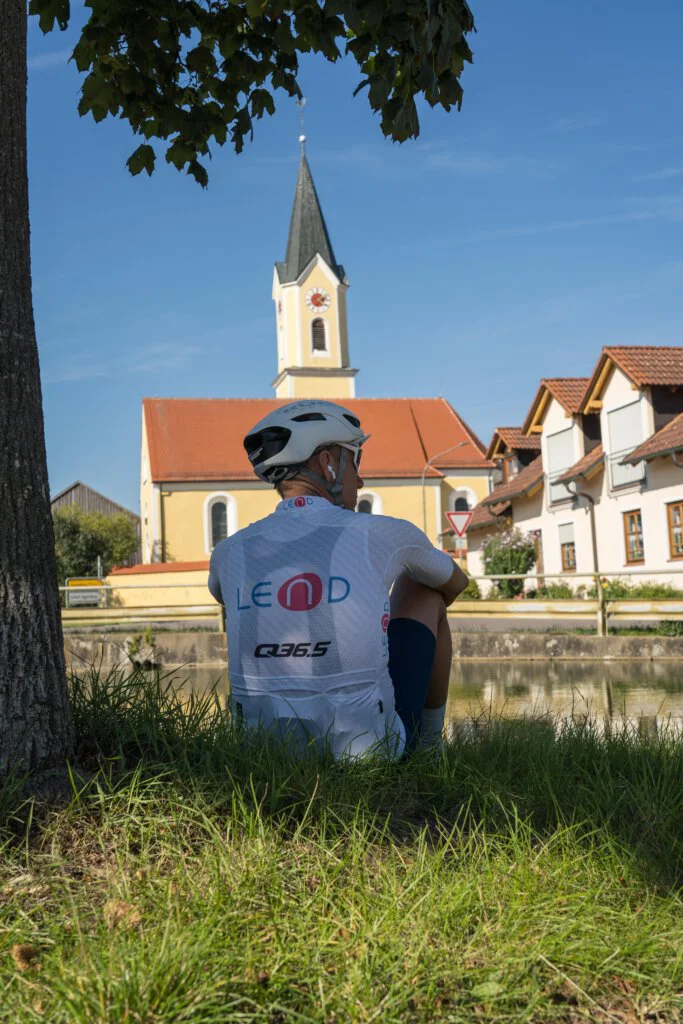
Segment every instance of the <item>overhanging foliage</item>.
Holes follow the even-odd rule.
[[[459,79],[465,63],[473,57],[465,35],[475,30],[472,13],[464,0],[250,0],[235,3],[218,0],[86,0],[91,13],[72,55],[79,71],[86,73],[78,111],[100,121],[110,114],[128,120],[134,132],[146,139],[127,160],[131,173],[153,172],[157,154],[149,139],[164,142],[166,160],[205,186],[209,180],[202,158],[211,157],[211,146],[230,142],[239,153],[246,137],[253,136],[254,121],[275,112],[275,93],[281,89],[290,97],[302,96],[297,80],[300,54],[317,52],[333,62],[348,53],[356,59],[363,77],[355,92],[367,88],[371,109],[380,115],[383,135],[401,143],[420,134],[415,98],[421,96],[432,106],[461,108],[463,92]],[[41,30],[66,29],[70,18],[70,0],[30,0],[29,12],[39,16]]]

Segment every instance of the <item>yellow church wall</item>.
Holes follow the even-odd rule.
[[[227,496],[229,532],[241,529],[271,513],[279,500],[274,490],[256,483],[253,487],[232,487],[228,485],[202,486],[195,490],[191,488],[173,489],[170,485],[162,488],[160,497],[165,545],[166,561],[195,561],[208,558],[210,554],[207,504],[212,496]],[[464,492],[466,488],[479,499],[488,494],[488,480],[486,474],[479,477],[449,477],[440,483],[427,480],[424,491],[427,535],[436,546],[443,546],[442,535],[448,526],[444,513],[450,508],[449,499],[453,492]],[[409,520],[422,530],[423,524],[423,503],[420,481],[366,480],[360,494],[377,495],[382,514]]]
[[[422,492],[420,481],[382,481],[367,479],[359,493],[360,498],[365,495],[378,497],[381,514],[407,520],[421,529],[423,528],[423,515]],[[427,529],[426,534],[435,545],[440,546],[440,541],[437,537],[437,517],[440,506],[440,487],[428,480],[425,486],[424,495]],[[439,531],[443,530],[444,526],[439,526]]]
[[[298,303],[301,326],[301,365],[311,367],[337,367],[341,365],[341,356],[339,344],[338,317],[339,298],[337,285],[318,264],[312,270],[304,282],[297,289]],[[328,354],[314,354],[312,348],[311,324],[315,318],[321,318],[325,323]],[[323,290],[330,298],[330,305],[325,312],[310,310],[306,303],[306,294],[313,288]]]
[[[313,377],[293,376],[285,379],[276,391],[276,398],[311,398],[346,399],[354,397],[354,380],[353,376],[345,377],[333,377],[327,378]],[[292,384],[290,395],[289,385],[290,379]]]
[[[219,495],[228,497],[228,520],[229,532],[234,532],[271,513],[279,500],[274,489],[254,482],[253,487],[231,489],[229,485],[219,485],[197,489],[172,489],[171,485],[162,488],[161,499],[163,517],[166,561],[193,561],[210,558],[210,537],[208,533],[207,503],[211,497]]]

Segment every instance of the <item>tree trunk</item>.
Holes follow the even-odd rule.
[[[40,379],[31,294],[26,143],[26,43],[27,21],[25,0],[4,0],[0,32],[0,779],[11,770],[51,768],[63,763],[72,745],[72,725],[68,703],[45,448]]]

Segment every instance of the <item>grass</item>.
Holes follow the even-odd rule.
[[[338,764],[312,757],[296,760],[271,739],[240,734],[214,696],[188,698],[171,683],[135,675],[72,681],[79,764],[95,776],[64,805],[40,806],[21,801],[16,781],[0,794],[0,1021],[60,1024],[216,1024],[226,1022],[339,1022],[606,1021],[681,1021],[683,1013],[683,738],[671,729],[644,739],[628,728],[612,733],[542,720],[470,721],[439,760],[423,756],[402,764]]]

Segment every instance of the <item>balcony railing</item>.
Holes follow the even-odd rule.
[[[633,448],[628,448],[617,452],[609,453],[608,459],[611,489],[617,489],[638,483],[644,480],[646,475],[646,465],[644,461],[639,462],[634,465],[623,465],[621,461]]]

